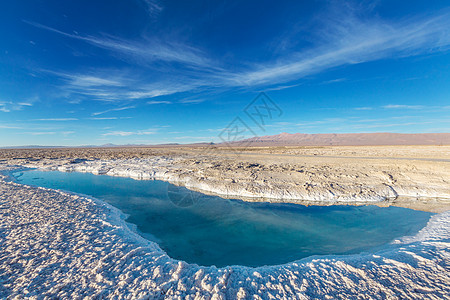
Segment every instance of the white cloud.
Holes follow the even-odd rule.
[[[152,90],[148,91],[133,91],[129,92],[126,94],[128,99],[140,99],[151,98],[168,95],[178,92],[177,90]]]
[[[119,118],[117,117],[92,117],[87,119],[94,120],[116,120]]]
[[[209,142],[213,140],[217,140],[217,137],[215,136],[180,136],[178,137],[174,137],[174,139],[179,140],[187,140],[190,142]]]
[[[128,136],[136,134],[134,132],[118,131],[113,131],[111,132],[110,132],[102,134],[104,136]]]
[[[234,64],[232,69],[224,69],[221,63],[211,60],[205,51],[173,40],[169,41],[143,37],[139,40],[126,40],[110,36],[93,36],[68,33],[42,24],[26,21],[30,25],[73,39],[79,40],[109,51],[117,58],[131,60],[143,68],[155,62],[166,62],[158,65],[160,74],[170,72],[176,76],[146,82],[139,76],[119,70],[103,70],[81,74],[59,74],[68,84],[67,88],[70,92],[80,94],[97,100],[108,101],[116,101],[146,99],[178,93],[213,88],[222,89],[262,86],[275,86],[271,90],[279,90],[298,86],[285,84],[335,67],[374,61],[380,59],[404,57],[447,51],[450,47],[450,14],[448,10],[421,18],[410,18],[395,22],[384,21],[380,18],[364,19],[357,17],[353,9],[347,9],[345,13],[339,12],[329,16],[322,16],[315,39],[321,42],[308,49],[299,51],[264,62],[252,63],[244,61]],[[160,11],[161,6],[153,0],[143,0],[149,10]],[[340,78],[323,83],[339,82],[346,79]],[[149,101],[149,104],[164,104],[160,101]],[[0,106],[0,110],[4,111],[9,109]],[[172,68],[170,63],[177,63]]]
[[[34,135],[53,135],[57,133],[55,132],[24,132],[25,134]]]
[[[358,129],[371,128],[381,128],[398,127],[411,126],[416,125],[433,124],[433,122],[429,121],[426,121],[422,122],[415,122],[395,123],[387,123],[389,124],[384,123],[380,124],[370,124],[354,125],[350,125],[350,128]]]
[[[123,107],[115,108],[99,112],[92,113],[92,114],[90,115],[95,116],[111,112],[115,111],[119,111],[131,109],[135,108],[135,106],[125,106],[127,107]]]
[[[158,129],[152,128],[151,129],[135,131],[113,131],[102,134],[104,136],[120,136],[125,137],[123,136],[142,135],[149,135],[156,134]]]
[[[23,106],[30,106],[28,107],[33,106],[33,103],[27,102],[26,102],[22,102],[18,103],[18,105]]]
[[[394,57],[404,57],[448,50],[450,45],[450,15],[447,11],[437,16],[420,19],[412,19],[396,23],[384,22],[378,19],[367,21],[360,20],[354,16],[340,16],[334,20],[330,20],[323,35],[323,40],[327,41],[324,45],[305,51],[295,53],[288,58],[282,58],[278,62],[257,66],[252,70],[244,72],[221,74],[217,76],[231,86],[248,86],[284,82],[300,78],[338,66],[368,62],[380,59]]]
[[[59,77],[63,80],[67,82],[69,87],[74,88],[83,88],[111,86],[114,87],[120,87],[125,85],[123,78],[116,76],[117,72],[111,72],[111,70],[105,70],[101,72],[95,72],[95,73],[91,71],[86,73],[86,74],[61,72],[44,69],[40,69],[39,72],[47,73],[53,75],[55,75]]]
[[[35,22],[23,20],[24,22],[38,28],[42,29],[62,35],[66,37],[83,41],[100,48],[124,55],[128,58],[140,61],[149,62],[162,61],[183,63],[187,65],[207,67],[211,64],[210,60],[205,57],[202,51],[191,46],[176,42],[166,42],[155,39],[138,41],[126,40],[111,36],[107,37],[102,37],[86,36],[67,33],[51,27]]]
[[[22,127],[16,126],[4,125],[0,125],[0,129],[25,129]]]
[[[86,119],[93,120],[113,120],[126,119],[130,119],[134,117],[90,117],[92,118],[88,118]]]
[[[154,0],[142,0],[143,2],[146,6],[147,11],[151,17],[159,13],[163,10],[163,8],[160,3]]]
[[[25,107],[29,107],[33,105],[32,103],[26,102],[21,102],[17,103],[10,101],[6,101],[8,102],[0,102],[0,111],[3,112],[7,113],[13,111],[17,111],[21,110]]]
[[[295,124],[295,125],[300,126],[304,126],[317,125],[335,123],[343,123],[348,121],[347,119],[343,118],[327,118],[323,120],[321,120],[309,121]]]
[[[186,104],[196,104],[201,103],[205,101],[205,99],[183,99],[179,100],[179,103]]]
[[[336,83],[343,82],[347,80],[346,78],[340,78],[336,79],[329,80],[322,82],[322,84],[327,84]]]
[[[381,108],[390,109],[421,109],[425,107],[421,105],[405,105],[389,104],[391,105],[386,105]]]
[[[73,104],[79,104],[83,101],[80,99],[70,99],[68,102],[68,103]]]
[[[123,100],[131,100],[146,99],[173,94],[186,91],[190,91],[200,86],[200,84],[193,81],[181,80],[188,83],[179,84],[179,80],[172,78],[167,81],[162,81],[151,83],[146,82],[139,76],[132,75],[131,71],[115,69],[100,69],[93,71],[92,70],[87,74],[72,73],[43,70],[38,70],[58,77],[66,83],[60,88],[69,94],[63,96],[67,98],[75,94],[83,96],[87,96],[91,99],[109,102],[119,102]],[[75,101],[69,100],[73,103],[77,104],[81,102],[81,99],[75,99]]]
[[[265,88],[264,90],[260,90],[265,92],[270,91],[274,91],[287,89],[299,86],[302,84],[300,83],[301,84],[287,85],[281,85],[270,88]]]
[[[142,99],[159,97],[192,90],[202,85],[203,83],[196,82],[192,82],[183,84],[178,83],[176,78],[172,81],[158,82],[152,84],[148,84],[142,87],[138,90],[132,90],[128,92],[123,95],[126,99]]]
[[[33,119],[33,121],[76,121],[79,119],[75,118],[43,118],[39,119]]]
[[[122,86],[124,85],[121,81],[113,79],[102,78],[90,75],[74,75],[65,74],[61,75],[64,76],[70,79],[70,84],[74,86],[84,87],[101,86]]]
[[[171,101],[167,101],[161,100],[162,101],[154,100],[153,101],[149,101],[146,103],[150,105],[163,104],[172,104],[172,102]]]

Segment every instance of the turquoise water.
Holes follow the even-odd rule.
[[[200,194],[162,181],[141,181],[125,178],[83,173],[48,172],[33,170],[13,174],[19,183],[76,192],[92,196],[103,200],[129,215],[127,222],[136,224],[141,235],[158,243],[171,257],[200,265],[215,265],[219,267],[230,265],[260,266],[286,263],[313,255],[342,254],[359,253],[390,242],[394,239],[406,235],[414,234],[424,227],[432,214],[430,213],[395,207],[382,208],[375,206],[306,206],[290,204],[251,203]]]

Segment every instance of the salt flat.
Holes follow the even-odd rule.
[[[39,298],[43,296],[79,298],[86,296],[121,298],[202,298],[206,299],[327,298],[354,298],[359,295],[372,299],[388,298],[411,299],[420,298],[441,299],[447,296],[450,279],[450,215],[448,203],[450,193],[449,178],[448,146],[426,146],[418,147],[399,146],[395,147],[340,147],[220,149],[212,151],[202,148],[149,148],[2,150],[0,160],[2,171],[20,167],[39,167],[69,171],[73,170],[146,179],[155,178],[174,182],[191,188],[229,196],[236,195],[246,200],[300,202],[304,199],[325,204],[339,203],[397,205],[401,195],[407,197],[399,204],[419,209],[443,212],[432,217],[427,226],[415,236],[400,238],[375,253],[363,253],[359,255],[313,257],[284,265],[254,268],[235,266],[220,268],[198,266],[171,259],[156,244],[143,239],[129,229],[119,211],[98,200],[54,190],[24,186],[10,182],[3,175],[0,181],[0,298],[29,297]]]

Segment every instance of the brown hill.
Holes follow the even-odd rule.
[[[292,134],[286,133],[282,133],[277,135],[261,136],[248,139],[237,143],[245,142],[246,145],[251,146],[315,146],[338,145],[345,146],[380,145],[450,145],[450,133],[418,133],[414,134],[392,133],[355,133],[333,134],[310,134],[296,133]]]

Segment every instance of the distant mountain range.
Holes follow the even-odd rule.
[[[333,134],[315,134],[293,133],[295,134],[284,133],[273,135],[263,136],[250,138],[236,143],[244,143],[248,146],[318,146],[339,145],[343,146],[376,145],[450,145],[450,133],[418,133],[414,134],[390,133],[355,133]]]
[[[230,143],[237,146],[256,147],[261,146],[358,146],[383,145],[450,145],[450,133],[417,133],[413,134],[393,133],[355,133],[333,134],[312,134],[296,133],[292,134],[284,132],[280,134],[255,137]],[[103,148],[128,147],[204,147],[215,143],[203,142],[204,143],[180,144],[176,143],[160,144],[156,145],[134,144],[118,145],[114,144],[94,145],[85,145],[76,147],[58,146],[48,146],[34,145],[10,147],[0,147],[0,149],[7,149],[20,148],[24,149],[35,148]],[[216,143],[217,147],[230,145],[223,143]]]

